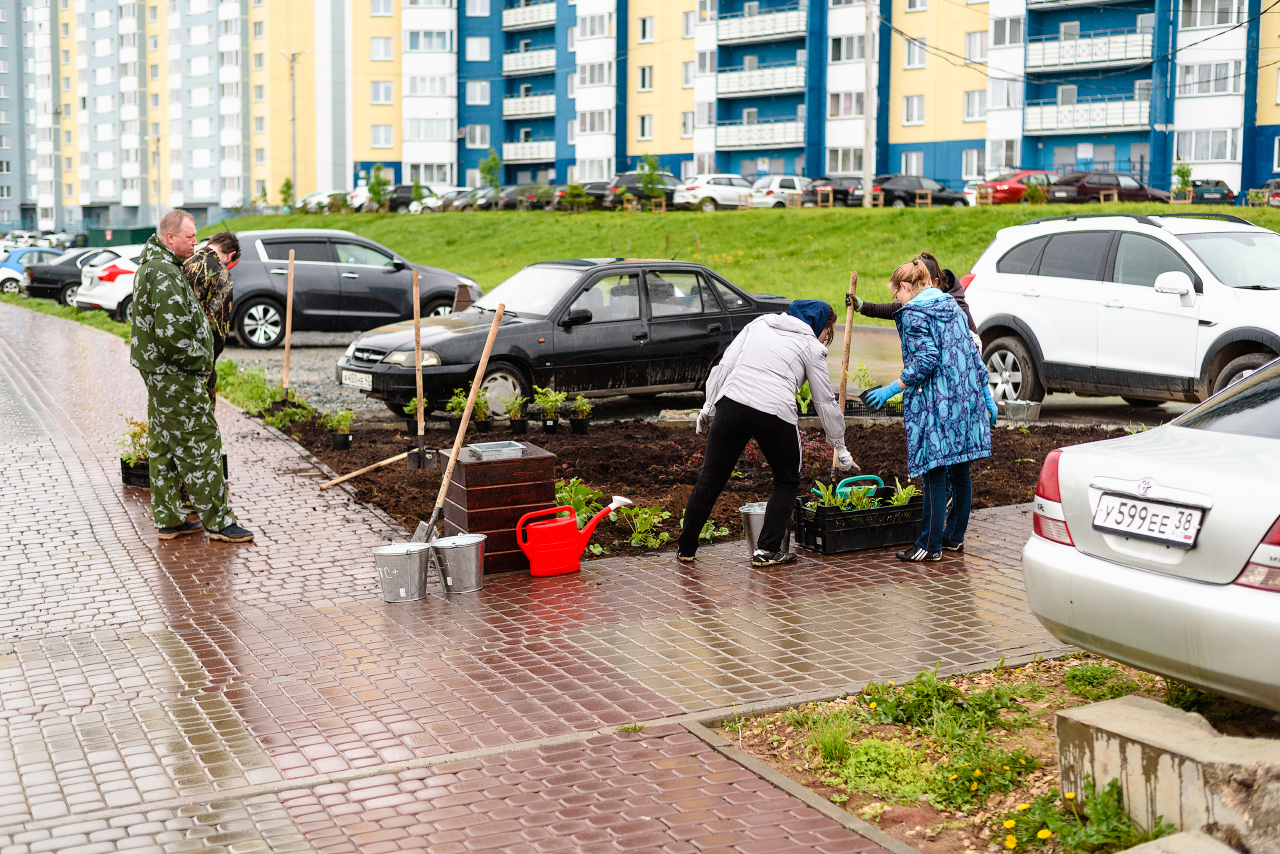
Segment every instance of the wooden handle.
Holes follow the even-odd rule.
[[[843,352],[840,379],[839,407],[842,420],[845,412],[847,396],[847,379],[851,348],[852,318],[854,311],[853,301],[849,300],[846,310],[846,315],[843,346]],[[850,297],[856,295],[856,290],[858,274],[854,270],[851,275],[848,293]],[[833,453],[833,469],[837,463],[838,451]]]
[[[419,271],[414,268],[412,276],[412,291],[414,326],[417,405],[417,435],[421,438],[424,434],[424,414],[421,339],[420,296]]]
[[[442,474],[441,485],[435,504],[436,509],[442,506],[460,450],[478,392],[482,384],[489,357],[495,341],[500,322],[505,310],[505,304],[500,303],[497,307],[471,388],[458,432],[453,445],[447,467]]]
[[[402,453],[352,472],[329,481],[321,485],[319,489],[323,490],[358,476],[396,461],[404,459],[411,453],[407,451]]]
[[[291,335],[293,305],[295,249],[289,249],[287,284],[284,353],[284,359],[282,383],[283,397],[287,398],[288,394],[290,361]]]

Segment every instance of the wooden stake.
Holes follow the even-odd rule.
[[[627,256],[631,258],[632,252],[632,242],[630,238],[628,238],[627,243]]]
[[[670,248],[670,234],[666,232],[665,236],[665,242],[663,256],[666,257],[669,252]]]
[[[617,251],[616,242],[614,237],[611,233],[610,238],[611,252],[615,257],[617,255]]]
[[[696,248],[701,251],[702,247],[699,234],[696,230],[694,234]]]
[[[858,275],[856,271],[852,271],[848,291],[846,316],[840,382],[839,407],[842,420],[846,410],[848,369],[851,349],[852,320]],[[832,478],[834,483],[837,458],[837,453],[833,451],[833,471]]]
[[[288,395],[291,343],[291,335],[293,304],[294,283],[295,249],[289,249],[287,284],[284,353],[284,360],[282,382],[282,398],[287,399]]]
[[[412,290],[414,325],[417,407],[417,429],[419,452],[424,450],[424,413],[421,341],[420,293],[419,272],[415,267],[412,277]],[[418,460],[425,463],[424,453]]]

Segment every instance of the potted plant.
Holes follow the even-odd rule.
[[[558,414],[560,406],[567,400],[567,393],[535,386],[534,405],[541,411],[541,421],[544,433],[555,434],[558,423]]]
[[[571,432],[576,435],[583,435],[587,434],[590,421],[589,417],[593,408],[591,403],[580,393],[572,403],[570,420]]]
[[[518,394],[500,400],[509,421],[513,435],[520,435],[527,434],[528,424],[526,409],[528,402],[528,398]]]
[[[122,483],[127,486],[137,486],[149,489],[148,440],[148,421],[125,418],[127,430],[125,435],[116,439],[116,444],[122,448],[121,463]]]
[[[454,390],[446,406],[447,419],[450,430],[456,432],[460,428],[462,421],[462,415],[466,408],[467,396],[463,389],[459,388]]]
[[[491,432],[493,426],[487,390],[482,387],[477,394],[473,408],[472,420],[478,432],[483,433]]]
[[[344,451],[350,449],[352,440],[350,429],[354,414],[352,410],[347,409],[325,414],[322,419],[325,428],[330,431],[334,451]]]
[[[811,497],[797,496],[795,514],[796,542],[803,547],[824,554],[830,554],[908,544],[919,537],[923,522],[923,499],[915,485],[887,487],[877,476],[865,475],[845,480],[855,482],[842,492],[836,484],[827,485],[817,481]]]
[[[404,413],[408,416],[406,420],[406,431],[412,435],[417,435],[417,422],[416,418],[418,409],[418,400],[416,397],[403,407]]]

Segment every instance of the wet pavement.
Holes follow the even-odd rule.
[[[868,679],[902,679],[936,663],[946,673],[1064,651],[1027,612],[1016,558],[1030,528],[1026,507],[976,512],[964,556],[923,567],[898,563],[887,551],[823,558],[807,554],[791,569],[765,573],[746,568],[741,541],[706,548],[694,568],[676,566],[668,554],[589,562],[580,574],[539,580],[516,574],[489,577],[479,594],[383,604],[369,550],[406,532],[341,489],[318,491],[325,475],[301,449],[223,404],[218,407],[238,521],[259,534],[250,547],[210,542],[203,535],[160,543],[151,524],[148,492],[120,485],[117,436],[145,410],[145,393],[119,338],[5,305],[0,310],[0,634],[0,853],[148,851],[473,851],[875,851],[876,845],[717,754],[679,722],[724,717],[753,703],[780,704],[857,689]],[[631,721],[648,724],[639,734],[615,731]]]

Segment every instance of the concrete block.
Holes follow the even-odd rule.
[[[1122,854],[1239,854],[1235,850],[1207,835],[1199,832],[1182,832],[1137,846],[1127,850]]]
[[[1080,791],[1087,774],[1101,790],[1112,778],[1121,781],[1127,815],[1140,827],[1150,830],[1159,816],[1182,831],[1199,831],[1239,852],[1280,852],[1280,741],[1229,737],[1216,732],[1200,715],[1183,712],[1154,701],[1136,697],[1127,697],[1058,712],[1056,722],[1062,791]]]

